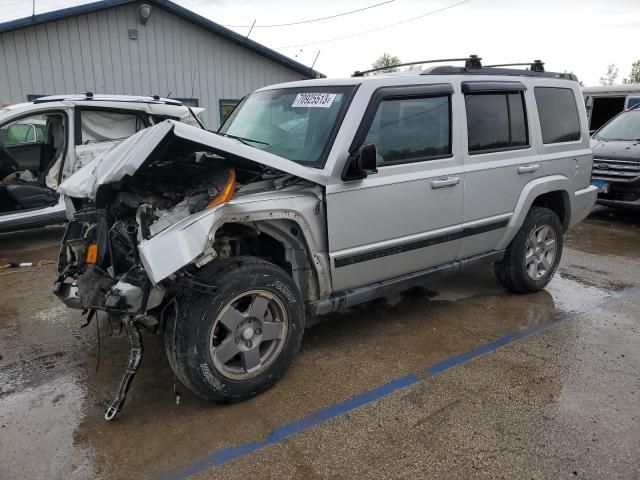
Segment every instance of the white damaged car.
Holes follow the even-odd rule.
[[[197,116],[203,109],[191,109],[176,100],[153,97],[140,97],[116,95],[94,95],[88,92],[84,94],[41,97],[34,101],[0,108],[0,233],[63,223],[66,219],[64,203],[57,190],[59,184],[89,162],[124,139],[143,129],[168,119],[173,119],[204,128]]]

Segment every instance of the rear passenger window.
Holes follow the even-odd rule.
[[[88,110],[82,109],[80,112],[80,137],[77,143],[83,145],[91,143],[124,139],[129,137],[147,126],[141,114],[137,112],[124,112],[104,110]]]
[[[395,99],[383,100],[378,107],[363,144],[376,144],[379,165],[425,160],[451,155],[450,128],[450,96],[437,96],[439,97]]]
[[[528,137],[526,116],[522,92],[508,93],[489,93],[469,94],[465,95],[465,100],[467,116],[468,140],[468,149],[470,153],[486,153],[492,151],[528,147]]]
[[[581,136],[579,118],[573,90],[564,88],[546,87],[535,87],[535,94],[543,141],[544,144],[566,142],[579,140]]]

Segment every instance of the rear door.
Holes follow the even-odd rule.
[[[530,140],[538,135],[530,135],[532,112],[528,105],[533,105],[533,92],[528,92],[522,82],[494,81],[464,81],[462,85],[466,116],[466,144],[464,150],[465,191],[463,219],[465,235],[462,241],[458,257],[463,258],[493,250],[504,234],[524,185],[542,174],[542,166],[535,155],[538,146]]]
[[[351,146],[351,153],[366,144],[376,144],[379,172],[359,181],[345,182],[327,187],[328,240],[334,291],[339,291],[416,271],[455,259],[460,242],[464,180],[459,145],[452,142],[452,134],[456,121],[453,115],[456,100],[451,84],[382,87],[374,92]]]

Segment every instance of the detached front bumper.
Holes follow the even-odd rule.
[[[78,288],[76,282],[70,283],[65,283],[62,281],[55,281],[53,288],[53,292],[67,307],[75,309],[83,309],[78,293]]]
[[[587,188],[575,191],[572,206],[570,227],[582,221],[591,213],[595,206],[598,193],[598,187],[591,185],[587,187]]]
[[[53,293],[69,308],[85,310],[100,310],[118,314],[141,315],[161,304],[166,290],[160,285],[152,286],[144,270],[132,268],[123,273],[114,275],[114,268],[110,259],[98,258],[98,265],[86,262],[88,245],[96,239],[90,240],[80,235],[83,229],[80,223],[72,220],[69,224],[62,241],[58,263],[58,277],[53,286]],[[105,237],[98,250],[108,252],[111,256],[116,250],[107,243],[111,240]]]

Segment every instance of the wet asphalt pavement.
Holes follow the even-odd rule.
[[[103,420],[104,408],[114,392],[128,359],[127,341],[123,335],[109,335],[103,322],[99,371],[95,325],[81,330],[82,316],[61,305],[50,292],[56,266],[0,271],[0,479],[169,478],[347,478],[640,478],[640,214],[599,210],[569,233],[559,273],[544,291],[531,295],[508,295],[495,279],[489,266],[434,282],[392,298],[378,300],[327,318],[307,330],[300,355],[280,383],[259,397],[236,405],[211,405],[203,403],[178,384],[181,400],[176,406],[173,376],[165,359],[159,337],[145,335],[145,357],[120,416],[110,424]],[[0,262],[55,260],[61,228],[0,235]],[[465,363],[460,355],[477,350],[481,355]]]

